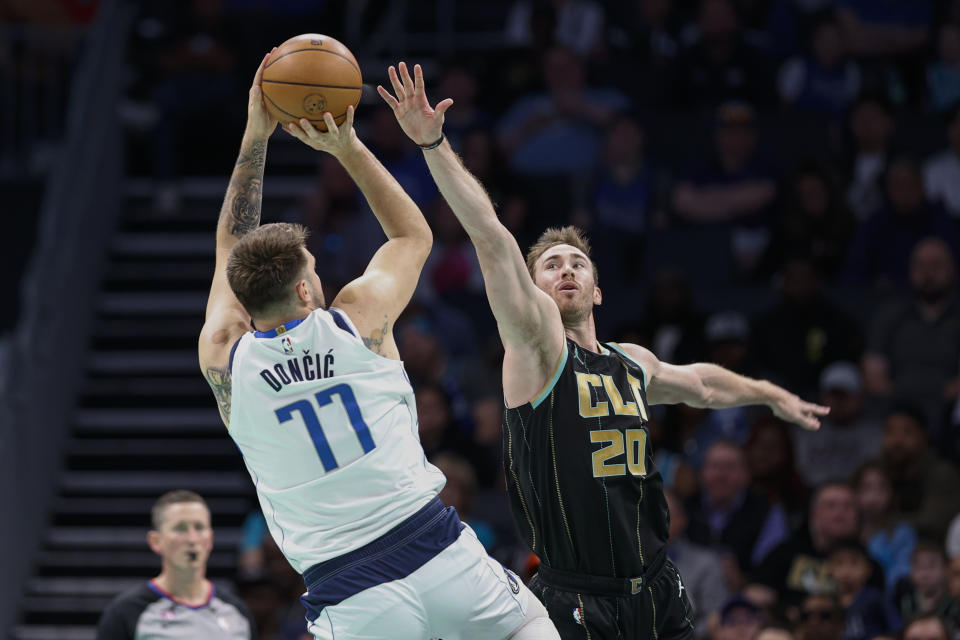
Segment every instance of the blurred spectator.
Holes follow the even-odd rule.
[[[938,55],[937,60],[928,64],[927,71],[928,99],[933,110],[939,113],[945,113],[960,105],[960,26],[953,24],[946,24],[940,27],[937,45]]]
[[[804,258],[792,258],[785,263],[780,288],[781,299],[773,308],[759,316],[754,323],[754,345],[759,362],[784,386],[803,396],[810,395],[816,390],[821,373],[828,363],[844,360],[860,360],[862,340],[857,323],[824,295],[819,277],[812,262]]]
[[[265,572],[254,574],[241,574],[237,581],[237,593],[249,609],[259,640],[276,640],[283,637],[280,632],[279,626],[281,622],[278,612],[289,606],[289,602],[284,601],[282,588],[272,576]],[[292,636],[298,640],[299,636]]]
[[[154,176],[161,183],[153,206],[159,211],[169,214],[180,207],[180,195],[173,181],[179,172],[180,147],[184,140],[186,126],[192,121],[203,120],[217,121],[223,118],[222,104],[233,102],[240,95],[234,72],[237,67],[240,40],[225,18],[222,3],[217,0],[193,0],[188,11],[173,14],[173,18],[165,27],[165,33],[152,63],[160,78],[152,91],[152,100],[159,107],[160,115],[154,135]]]
[[[866,390],[874,395],[908,397],[922,406],[929,423],[935,425],[931,436],[938,437],[941,414],[947,403],[958,398],[958,365],[960,361],[960,309],[957,304],[955,258],[948,244],[939,238],[929,237],[917,242],[911,253],[909,269],[912,296],[892,298],[878,310],[869,329],[867,347],[862,362]]]
[[[603,5],[593,0],[515,0],[509,10],[505,29],[506,41],[513,46],[537,49],[542,49],[552,44],[562,45],[582,56],[589,55],[601,46],[605,20],[605,11]]]
[[[960,218],[960,104],[950,112],[947,124],[947,140],[949,144],[948,148],[928,160],[924,167],[924,182],[927,198],[932,202],[941,204],[953,218]]]
[[[884,179],[886,202],[882,209],[860,225],[853,239],[847,257],[846,272],[848,280],[853,284],[884,285],[898,285],[908,282],[911,254],[919,241],[928,236],[938,237],[957,255],[958,240],[955,222],[949,218],[941,206],[927,202],[924,192],[920,166],[909,158],[899,158],[889,164]]]
[[[639,121],[626,115],[615,118],[607,128],[601,161],[594,175],[585,209],[575,213],[574,223],[590,232],[596,267],[608,283],[627,281],[643,266],[643,243],[657,206],[657,185],[655,169],[645,156],[645,135]]]
[[[779,505],[784,511],[791,526],[800,517],[807,502],[806,490],[795,466],[794,447],[787,424],[773,417],[764,415],[754,422],[749,437],[744,447],[751,478],[751,489],[764,496],[771,505]]]
[[[672,101],[673,65],[680,51],[680,39],[681,21],[676,0],[636,0],[632,2],[611,3],[610,11],[615,12],[608,21],[608,35],[609,55],[603,66],[612,82],[621,81],[623,88],[637,104],[655,106],[667,106]],[[625,78],[630,78],[629,82],[623,84]],[[658,87],[654,92],[650,87]]]
[[[701,490],[687,505],[689,524],[687,535],[691,541],[732,552],[736,558],[741,571],[746,571],[757,564],[767,553],[786,538],[788,531],[786,516],[781,505],[772,505],[761,495],[749,489],[750,478],[745,454],[736,443],[718,440],[707,449],[701,471]]]
[[[755,636],[755,640],[796,640],[794,635],[788,628],[777,626],[766,626]]]
[[[724,604],[721,615],[720,624],[716,631],[712,636],[712,640],[755,640],[759,634],[765,620],[761,609],[747,598],[738,595],[732,598]]]
[[[424,314],[406,317],[397,330],[398,349],[414,389],[430,384],[440,387],[448,400],[453,415],[460,424],[465,425],[469,423],[469,403],[467,394],[464,388],[462,372],[455,362],[449,357],[437,335],[437,331],[432,321]]]
[[[910,577],[897,584],[895,603],[902,620],[908,621],[916,617],[933,615],[952,622],[960,620],[960,604],[951,598],[948,590],[947,569],[947,561],[941,545],[934,540],[926,539],[918,542],[912,555]]]
[[[880,422],[865,415],[862,379],[858,369],[853,363],[841,361],[833,363],[824,369],[820,377],[820,402],[830,408],[830,413],[820,419],[821,427],[816,431],[810,431],[797,427],[793,428],[797,465],[808,486],[817,486],[831,479],[849,477],[859,464],[879,455],[881,447]]]
[[[820,592],[808,595],[803,599],[799,609],[798,637],[804,640],[842,640],[845,624],[843,610],[836,596],[830,592]]]
[[[422,153],[398,126],[391,110],[382,103],[370,110],[369,120],[364,131],[364,140],[387,170],[397,181],[420,208],[424,210],[438,197],[438,190],[422,157]]]
[[[890,153],[890,142],[894,129],[894,122],[888,105],[885,100],[875,95],[866,95],[859,98],[850,111],[849,122],[853,146],[849,170],[850,178],[847,193],[849,206],[859,220],[863,220],[868,218],[883,206],[883,193],[881,182]]]
[[[769,254],[771,267],[778,268],[785,257],[805,255],[809,257],[819,273],[829,280],[837,274],[843,264],[849,242],[855,229],[855,220],[847,207],[837,180],[827,168],[815,162],[809,162],[801,165],[789,180],[781,214],[778,218]]]
[[[860,91],[860,71],[856,62],[847,58],[845,46],[839,26],[833,19],[824,19],[816,25],[812,33],[808,55],[787,60],[779,71],[778,84],[781,101],[800,110],[821,113],[838,119],[845,115],[850,105],[854,102]]]
[[[890,410],[884,423],[882,460],[890,476],[894,494],[894,504],[898,518],[904,519],[913,525],[919,534],[942,540],[950,522],[960,506],[960,479],[955,468],[943,460],[928,446],[925,416],[916,406],[901,403]]]
[[[858,522],[854,492],[849,485],[833,481],[818,487],[811,500],[809,512],[809,526],[800,528],[787,540],[768,554],[753,572],[754,582],[778,593],[785,604],[796,604],[805,594],[824,593],[833,586],[825,569],[825,561],[830,551],[838,541],[857,536]]]
[[[492,116],[477,105],[478,79],[465,65],[453,64],[443,69],[437,88],[433,91],[439,99],[452,98],[456,107],[445,112],[443,132],[455,150],[466,156],[465,139],[470,131],[482,131],[490,129],[493,123]],[[468,167],[479,179],[484,180],[473,168]]]
[[[715,115],[714,152],[706,162],[698,160],[678,182],[672,194],[672,206],[678,218],[694,224],[715,223],[733,224],[730,249],[739,273],[749,274],[757,267],[770,241],[769,212],[777,193],[776,174],[769,163],[758,154],[754,109],[745,103],[729,102],[718,107]],[[722,3],[727,0],[707,0]]]
[[[464,229],[459,223],[445,200],[441,198],[435,201],[429,210],[429,218],[434,235],[434,245],[423,270],[423,274],[432,286],[432,292],[449,304],[455,305],[466,295],[482,296],[483,281],[475,251]]]
[[[589,88],[585,64],[574,52],[556,45],[542,55],[542,73],[546,88],[545,92],[524,97],[514,103],[500,121],[498,137],[509,158],[509,166],[517,173],[530,176],[565,175],[580,175],[589,173],[595,165],[601,146],[600,129],[610,122],[616,113],[627,108],[628,102],[625,96],[613,88]]]
[[[660,267],[653,273],[651,290],[643,306],[644,314],[638,325],[625,327],[618,331],[618,340],[643,345],[652,350],[660,360],[676,364],[686,364],[698,361],[703,357],[705,348],[703,332],[705,316],[697,307],[694,301],[689,277],[680,269],[672,267]]]
[[[850,51],[857,56],[894,56],[918,50],[928,42],[933,8],[930,0],[837,0],[837,17],[843,31],[843,37]]]
[[[891,628],[884,600],[883,591],[870,583],[881,582],[874,574],[874,565],[865,548],[855,539],[843,540],[835,545],[827,560],[826,568],[835,585],[839,601],[844,610],[845,625],[844,640],[869,640]]]
[[[960,555],[957,555],[950,557],[948,569],[948,590],[951,598],[956,602],[960,602]]]
[[[667,549],[668,556],[676,565],[693,606],[695,638],[708,638],[711,625],[707,622],[713,619],[727,600],[728,594],[724,579],[723,560],[717,552],[708,547],[691,542],[685,534],[689,523],[684,506],[673,491],[666,490],[665,495],[670,515],[669,545]]]
[[[492,551],[498,542],[495,531],[488,523],[473,517],[473,507],[477,489],[477,479],[474,469],[468,460],[450,451],[442,451],[430,458],[430,462],[436,466],[446,476],[446,482],[438,497],[445,505],[454,507],[462,521],[469,525],[473,530],[477,538],[488,552]]]
[[[909,622],[905,627],[902,634],[902,640],[950,640],[952,637],[945,621],[940,617],[936,615],[928,615],[918,617]]]
[[[888,474],[881,461],[872,461],[862,464],[854,476],[853,480],[861,522],[860,538],[864,541],[872,558],[879,563],[884,572],[885,590],[890,594],[898,580],[907,576],[910,570],[910,560],[917,538],[914,528],[908,523],[897,519],[893,507],[893,487]]]
[[[480,468],[487,470],[495,469],[497,452],[475,446],[454,419],[448,397],[443,388],[436,384],[423,383],[415,386],[415,392],[420,442],[427,457],[431,458],[442,453],[449,453],[465,459],[471,467],[470,472],[472,479],[465,479],[462,470],[457,467],[459,485],[450,488],[454,496],[461,499],[472,498],[477,482],[475,469]],[[470,507],[470,499],[463,503]],[[472,489],[465,485],[472,484]],[[452,469],[457,464],[451,464]]]
[[[678,60],[677,79],[677,102],[682,106],[713,106],[725,100],[738,99],[748,101],[759,106],[767,106],[773,103],[772,75],[765,56],[745,41],[736,8],[730,0],[701,0],[696,18],[697,38],[693,45],[683,52]]]

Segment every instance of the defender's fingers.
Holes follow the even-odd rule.
[[[405,100],[406,96],[403,85],[398,76],[395,67],[391,65],[388,69],[388,75],[394,90],[394,93],[399,101]]]
[[[390,107],[395,110],[399,105],[399,103],[395,97],[391,94],[382,86],[378,84],[377,89],[379,94]]]
[[[826,406],[819,405],[810,403],[809,410],[814,414],[820,416],[824,416],[830,414],[830,408]]]
[[[425,96],[425,84],[424,82],[422,68],[420,64],[414,64],[414,91]]]
[[[414,83],[411,77],[405,62],[401,61],[399,64],[399,68],[400,76],[403,81],[404,89],[407,95],[413,95],[415,91]]]

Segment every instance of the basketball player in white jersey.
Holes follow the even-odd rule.
[[[285,129],[311,147],[335,155],[360,188],[387,236],[362,275],[344,287],[327,308],[313,257],[304,246],[306,230],[294,224],[259,225],[263,174],[268,139],[276,125],[262,103],[262,62],[249,93],[247,128],[218,220],[216,266],[199,343],[199,364],[216,397],[223,420],[244,457],[272,536],[293,567],[304,576],[308,629],[317,638],[463,639],[478,638],[559,638],[542,605],[514,575],[487,556],[471,529],[436,498],[446,479],[427,462],[419,442],[414,397],[394,341],[392,326],[412,295],[433,237],[418,207],[354,134],[352,107],[339,128],[330,113],[323,114],[329,132],[317,132],[306,119]]]

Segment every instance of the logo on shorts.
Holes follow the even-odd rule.
[[[510,571],[504,567],[504,572],[506,576],[513,594],[519,594],[520,590],[519,582],[516,576]]]
[[[282,339],[281,342],[282,347],[285,354],[290,355],[294,354],[294,350],[291,339],[287,336]]]
[[[324,95],[317,93],[311,93],[305,97],[302,104],[304,111],[312,115],[317,113],[321,114],[326,111],[327,101]]]
[[[573,609],[573,617],[576,623],[580,625],[584,625],[583,616],[583,611],[582,607],[577,607]]]

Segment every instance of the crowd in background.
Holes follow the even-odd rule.
[[[431,99],[454,97],[444,133],[496,202],[499,214],[524,249],[547,224],[577,223],[591,238],[605,303],[596,311],[602,339],[636,342],[670,363],[710,361],[750,376],[769,378],[832,409],[819,432],[806,432],[778,421],[765,408],[706,410],[681,406],[653,407],[648,426],[671,509],[670,550],[695,606],[698,637],[726,640],[776,637],[824,640],[894,637],[910,620],[930,614],[946,622],[923,637],[960,639],[960,307],[957,302],[960,206],[960,0],[503,0],[503,31],[485,52],[425,62]],[[436,238],[416,296],[395,331],[416,395],[422,445],[449,481],[440,498],[455,506],[495,557],[529,577],[538,563],[518,542],[508,510],[501,458],[500,345],[470,241],[438,194],[421,156],[384,106],[368,100],[358,109],[357,132],[425,212]],[[338,3],[196,0],[176,9],[171,3],[144,3],[130,50],[132,74],[122,120],[130,131],[132,167],[157,180],[156,215],[175,215],[181,203],[176,181],[186,173],[222,174],[237,146],[248,75],[265,50],[314,24],[341,24]],[[330,295],[360,271],[383,237],[348,175],[331,156],[318,157],[316,185],[286,211],[264,211],[264,218],[301,221],[312,229],[311,247]],[[303,632],[302,581],[281,557],[257,511],[247,519],[237,584],[267,638],[296,638]],[[384,82],[385,70],[363,69],[371,83]]]

